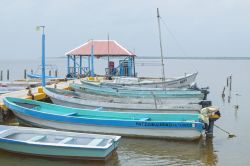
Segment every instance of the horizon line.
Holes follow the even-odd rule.
[[[218,57],[219,56],[215,57],[206,57],[208,56],[204,57],[200,56],[199,57],[193,56],[187,57],[180,56],[176,57],[164,57],[164,59],[185,59],[200,60],[204,59],[205,60],[250,60],[250,57],[243,57],[245,56],[239,57],[232,57],[228,56]],[[135,59],[161,59],[160,55],[159,57],[149,56],[148,56],[136,56]],[[64,56],[50,57],[52,56],[46,58],[52,59],[55,58],[55,59],[60,58],[66,58],[68,57]],[[120,58],[118,57],[112,57],[115,59]]]

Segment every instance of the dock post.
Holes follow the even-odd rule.
[[[225,85],[222,92],[222,98],[224,101],[225,97]]]
[[[213,137],[213,132],[214,124],[215,120],[213,119],[209,119],[209,123],[208,127],[206,131],[206,136],[210,138]]]
[[[28,78],[27,77],[27,71],[28,70],[24,69],[24,79]]]
[[[231,92],[232,88],[232,75],[230,75],[229,78],[229,89]]]
[[[228,99],[228,103],[232,102],[231,101],[231,91],[229,89]]]
[[[3,81],[3,70],[1,70],[0,75],[0,81]]]
[[[51,70],[49,70],[49,76],[51,76]]]
[[[9,75],[10,77],[9,72],[9,68],[7,71],[7,79],[9,82]]]

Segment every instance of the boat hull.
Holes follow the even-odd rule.
[[[113,154],[117,147],[117,145],[116,144],[116,148],[109,149],[104,151],[102,150],[88,149],[83,149],[77,148],[79,149],[66,147],[59,147],[41,146],[23,143],[16,143],[5,141],[1,139],[0,140],[0,149],[14,153],[29,155],[36,156],[54,158],[70,159],[89,160],[105,160],[107,159]]]
[[[20,120],[26,124],[27,124],[38,127],[57,129],[64,130],[80,132],[96,133],[107,134],[118,135],[132,137],[158,138],[165,139],[187,140],[191,140],[190,141],[198,139],[201,137],[201,131],[196,130],[195,128],[191,129],[165,129],[167,128],[162,129],[142,128],[120,127],[103,126],[95,125],[89,125],[60,122],[43,119],[41,119],[29,116],[14,111],[14,113]]]
[[[16,153],[36,156],[58,158],[77,159],[100,160],[104,160],[110,157],[116,150],[119,144],[120,136],[101,135],[81,133],[71,132],[65,132],[53,130],[35,128],[15,126],[10,126],[0,125],[0,149],[11,152]]]
[[[85,104],[85,103],[83,104],[79,102],[69,102],[69,100],[61,100],[56,98],[50,97],[50,98],[54,104],[61,105],[69,107],[79,108],[86,109],[93,109],[102,108],[102,110],[107,111],[114,111],[131,112],[140,112],[157,113],[198,113],[200,109],[196,108],[189,108],[191,109],[179,107],[173,108],[163,109],[159,108],[155,109],[143,109],[139,107],[136,110],[135,108],[129,109],[127,107],[119,108],[115,108],[111,106],[105,106],[97,104],[92,106],[90,102]]]
[[[83,93],[87,93],[85,92],[98,94],[105,95],[118,96],[131,97],[135,97],[154,98],[194,98],[202,100],[204,98],[204,94],[200,91],[192,90],[169,90],[163,91],[165,90],[159,91],[160,90],[154,91],[145,91],[137,90],[139,91],[123,89],[115,88],[106,88],[101,86],[97,86],[88,84],[70,84],[70,87],[76,91]]]
[[[195,73],[186,75],[182,77],[174,78],[176,79],[167,80],[164,82],[161,81],[149,82],[146,83],[145,81],[140,83],[116,83],[104,82],[101,84],[111,85],[115,85],[130,86],[139,87],[156,88],[186,88],[190,87],[192,83],[194,83],[198,73],[197,72]]]
[[[50,98],[55,104],[61,105],[86,109],[95,109],[99,107],[101,107],[106,111],[116,111],[137,112],[183,112],[198,113],[201,108],[201,105],[195,104],[184,104],[180,102],[182,101],[175,102],[177,103],[159,104],[156,99],[154,103],[138,103],[136,104],[131,102],[125,103],[121,103],[109,101],[101,101],[99,100],[92,95],[88,95],[84,98],[79,98],[71,97],[68,95],[64,95],[59,93],[54,90],[56,92],[54,92],[50,89],[44,88],[44,91]],[[67,90],[62,92],[67,93]],[[89,98],[87,97],[92,97],[93,99]],[[126,101],[126,98],[123,99]],[[96,99],[95,101],[94,98]]]
[[[56,105],[30,100],[6,97],[4,99],[4,103],[18,118],[35,126],[81,132],[85,132],[100,133],[120,135],[134,137],[141,137],[162,138],[186,140],[194,140],[200,138],[204,124],[201,120],[199,114],[181,113],[176,114],[172,113],[147,113],[125,112],[112,112],[97,110],[86,110]]]
[[[41,79],[42,77],[42,75],[34,74],[27,74],[28,77],[32,79]],[[53,79],[58,77],[50,76],[46,75],[45,78],[49,79]]]

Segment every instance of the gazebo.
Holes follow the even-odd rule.
[[[136,55],[127,49],[120,45],[117,41],[113,40],[90,40],[85,43],[71,50],[64,54],[67,56],[67,77],[79,77],[88,76],[86,75],[94,76],[95,75],[94,70],[94,57],[99,58],[103,57],[107,57],[108,59],[108,68],[105,69],[106,76],[135,76],[135,57]],[[121,58],[121,60],[119,60],[119,65],[115,68],[114,61],[110,61],[110,59],[115,57],[116,58]],[[88,65],[83,66],[83,57],[87,57],[87,63]]]

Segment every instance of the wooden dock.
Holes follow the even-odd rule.
[[[31,88],[30,91],[30,93],[28,89],[27,89],[16,91],[0,95],[0,113],[2,116],[3,117],[5,113],[6,115],[8,110],[7,108],[4,104],[3,102],[3,98],[6,97],[13,97],[27,99],[42,100],[46,98],[46,94],[43,91],[42,87],[41,86],[39,87]],[[48,85],[45,87],[55,87],[59,89],[66,89],[68,88],[70,83],[77,82],[81,82],[78,80],[68,80],[70,81],[65,81],[59,82],[55,84]]]

